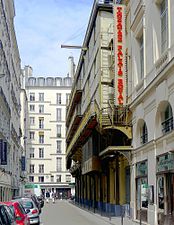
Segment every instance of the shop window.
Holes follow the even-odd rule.
[[[158,207],[159,209],[163,209],[164,211],[164,177],[162,176],[160,177],[158,177]]]
[[[136,207],[137,211],[136,215],[137,219],[140,219],[140,216],[142,221],[147,221],[147,217],[148,199],[148,189],[147,168],[147,160],[142,162],[137,163],[136,168]]]

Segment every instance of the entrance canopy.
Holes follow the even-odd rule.
[[[124,155],[127,159],[130,165],[131,163],[131,152],[133,149],[133,147],[131,146],[109,146],[101,152],[99,154],[100,157],[103,158],[108,157],[106,156],[114,155],[119,152],[120,154]]]

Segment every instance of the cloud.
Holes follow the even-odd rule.
[[[15,9],[16,13],[15,22],[15,27],[17,39],[22,65],[32,65],[35,76],[40,75],[65,76],[68,72],[68,58],[70,55],[74,55],[77,65],[79,54],[79,50],[69,49],[61,49],[60,44],[65,44],[82,45],[83,40],[88,22],[91,9],[92,8],[93,0],[76,0],[72,1],[52,0],[15,0]]]

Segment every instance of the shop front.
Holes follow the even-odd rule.
[[[147,218],[148,202],[148,171],[147,166],[148,162],[146,159],[145,161],[139,162],[136,165],[136,219],[146,222],[147,222]]]
[[[157,157],[157,198],[158,216],[158,224],[161,225],[174,225],[174,153],[168,153]]]

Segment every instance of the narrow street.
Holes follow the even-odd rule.
[[[106,222],[101,218],[89,212],[83,210],[73,205],[67,201],[62,201],[58,200],[54,205],[51,201],[47,204],[46,202],[44,208],[42,209],[41,218],[41,225],[88,225],[92,225],[90,224],[97,225],[106,225],[111,224],[108,222],[110,221]]]

